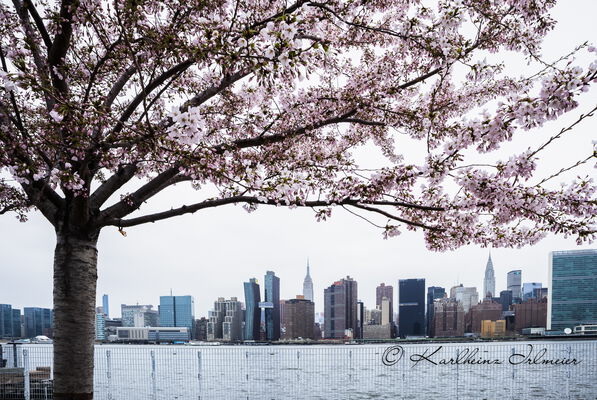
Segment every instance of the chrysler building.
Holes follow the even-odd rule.
[[[483,298],[490,297],[496,297],[495,290],[495,276],[491,257],[490,253],[489,256],[485,271],[484,283],[483,288]]]

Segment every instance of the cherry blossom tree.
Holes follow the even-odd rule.
[[[442,0],[435,2],[399,0],[342,1],[190,0],[181,1],[3,0],[0,8],[0,213],[15,213],[23,222],[30,210],[39,210],[56,230],[54,267],[54,399],[91,399],[93,395],[93,347],[98,237],[103,227],[116,227],[123,235],[128,228],[218,206],[241,203],[249,212],[263,205],[312,208],[317,219],[326,220],[335,205],[376,222],[385,237],[397,236],[402,229],[423,230],[429,249],[444,250],[467,244],[518,246],[534,243],[550,232],[574,236],[581,243],[595,239],[597,207],[594,181],[583,176],[555,188],[551,184],[557,176],[593,161],[594,149],[545,177],[537,175],[537,163],[545,149],[591,117],[597,108],[587,109],[559,132],[545,132],[544,124],[578,108],[578,96],[597,81],[596,48],[584,42],[557,60],[543,60],[540,42],[556,23],[549,15],[554,0]],[[186,181],[198,194],[160,212],[147,212],[145,204],[165,189]],[[536,145],[496,162],[490,157],[503,143],[525,134],[537,135]],[[384,157],[378,168],[361,168],[353,151],[362,146],[378,149]],[[427,148],[418,163],[406,162],[400,146],[402,138],[416,139]],[[500,53],[517,54],[529,63],[528,75],[508,74]],[[595,61],[583,66],[574,61],[578,53],[592,54]],[[487,158],[488,162],[470,162],[469,154]]]

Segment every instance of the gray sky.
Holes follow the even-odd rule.
[[[103,230],[99,244],[98,306],[104,293],[110,296],[111,316],[120,316],[120,303],[138,303],[158,305],[160,295],[167,295],[171,288],[176,295],[194,295],[196,317],[205,316],[217,297],[237,296],[244,302],[242,283],[253,276],[262,281],[266,270],[274,270],[281,280],[281,298],[291,298],[301,293],[307,257],[310,261],[315,293],[316,311],[323,311],[323,289],[347,274],[357,280],[359,295],[367,307],[374,306],[376,286],[382,281],[395,287],[399,278],[426,278],[426,286],[442,286],[448,289],[456,283],[482,288],[483,276],[489,250],[474,246],[466,246],[455,251],[439,253],[427,251],[420,232],[403,232],[399,237],[383,240],[379,230],[340,209],[334,209],[330,221],[317,223],[310,210],[263,207],[249,214],[239,206],[227,206],[127,230],[127,238],[111,228]],[[0,303],[7,303],[19,308],[29,306],[52,307],[52,263],[55,240],[53,228],[37,213],[32,213],[28,223],[19,223],[11,216],[0,217]],[[505,289],[506,273],[513,269],[522,269],[523,282],[546,282],[549,251],[588,248],[596,248],[597,244],[579,247],[572,239],[550,236],[534,246],[520,249],[491,249],[498,292]],[[584,41],[597,42],[593,19],[597,12],[597,2],[593,0],[561,1],[553,13],[560,25],[546,38],[544,55],[554,59]],[[597,139],[597,119],[591,119],[563,139],[547,155],[543,171],[555,170],[560,161],[591,150],[593,140]],[[554,134],[597,103],[597,88],[580,98],[580,107],[570,115],[537,131],[525,133],[521,139],[505,146],[505,150],[523,150]],[[180,198],[196,196],[197,192],[181,187],[162,194],[152,208],[168,208],[177,205]],[[577,173],[596,175],[592,165]]]

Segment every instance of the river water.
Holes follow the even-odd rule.
[[[597,341],[577,341],[486,342],[410,344],[280,346],[243,346],[97,345],[95,352],[95,400],[175,399],[425,399],[568,399],[597,400]],[[29,369],[51,365],[51,345],[24,345],[17,350],[17,363]],[[10,348],[5,348],[4,357],[13,363]]]

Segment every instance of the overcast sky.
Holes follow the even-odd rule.
[[[144,226],[127,229],[127,238],[120,235],[115,228],[105,229],[99,239],[98,306],[104,293],[110,296],[111,317],[120,317],[120,304],[153,304],[157,308],[160,294],[194,295],[196,317],[206,316],[216,298],[236,296],[243,302],[243,282],[254,276],[261,282],[266,271],[271,269],[281,278],[281,297],[287,299],[301,293],[307,258],[310,260],[317,312],[323,311],[323,289],[348,274],[358,282],[358,292],[366,307],[375,307],[375,286],[382,282],[396,287],[399,278],[426,278],[426,286],[442,286],[448,289],[458,283],[481,289],[489,250],[470,245],[451,252],[431,252],[426,249],[421,232],[406,232],[395,238],[384,240],[379,230],[340,209],[335,209],[327,222],[315,222],[312,211],[262,207],[249,215],[239,206],[227,206]],[[53,228],[37,213],[32,213],[28,223],[20,223],[11,215],[0,217],[0,303],[7,303],[17,307],[52,307],[52,263],[55,240]],[[522,282],[543,282],[546,287],[549,251],[590,248],[597,248],[597,244],[578,247],[572,239],[550,236],[534,246],[520,249],[491,249],[496,278],[496,291],[505,290],[507,271],[522,268]],[[597,0],[577,0],[573,2],[560,1],[553,14],[560,24],[546,39],[544,55],[554,59],[584,41],[597,42],[594,19],[597,14]],[[588,152],[597,138],[597,119],[593,118],[561,140],[548,156],[544,171],[555,169],[560,161]],[[580,98],[581,106],[571,115],[534,132],[527,133],[521,142],[510,144],[505,148],[522,150],[554,134],[597,103],[597,88]],[[190,189],[177,188],[157,198],[156,209],[176,206],[180,197],[198,195]],[[596,175],[592,166],[578,172]]]

